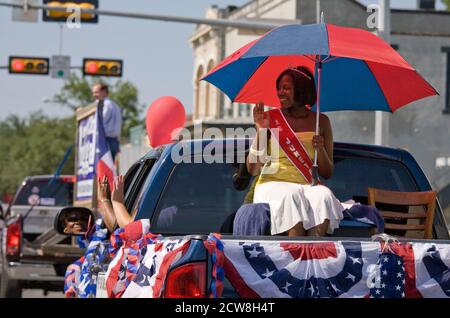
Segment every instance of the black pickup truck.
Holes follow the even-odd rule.
[[[42,175],[40,176],[30,176],[25,178],[18,189],[11,203],[2,215],[5,225],[1,241],[2,245],[1,262],[2,266],[0,288],[0,297],[21,297],[23,288],[37,288],[46,291],[62,291],[62,287],[66,266],[82,255],[82,250],[72,243],[72,239],[55,232],[53,228],[54,219],[60,208],[72,204],[74,176],[63,175],[55,178],[51,175]]]
[[[233,175],[236,171],[236,157],[244,158],[249,146],[249,139],[226,139],[224,140],[205,140],[183,141],[152,150],[130,168],[125,179],[125,199],[127,208],[132,213],[134,220],[150,219],[150,232],[162,234],[165,238],[188,237],[193,242],[184,256],[170,267],[164,286],[170,282],[177,270],[190,263],[211,265],[211,259],[202,243],[209,233],[220,233],[224,241],[246,240],[260,242],[279,240],[287,240],[292,243],[312,240],[306,237],[292,238],[276,236],[239,237],[233,236],[233,215],[243,203],[246,191],[238,191],[233,183]],[[379,188],[396,191],[414,192],[431,190],[431,186],[423,172],[411,154],[404,150],[368,145],[362,145],[336,142],[334,146],[334,159],[335,167],[333,177],[323,181],[334,193],[341,202],[351,199],[367,205],[369,187]],[[343,224],[332,236],[319,238],[319,240],[330,242],[344,242],[348,240],[360,242],[371,241],[370,232],[356,226]],[[449,232],[439,202],[436,202],[436,211],[433,222],[432,239],[420,241],[440,242],[444,244],[450,244]],[[181,297],[208,296],[211,290],[211,275],[202,280],[206,286],[183,291],[171,290],[169,294],[162,292],[163,296],[175,295]],[[225,280],[222,297],[236,297],[240,293]],[[217,160],[218,153],[223,154],[221,160]],[[167,213],[175,209],[176,213]]]

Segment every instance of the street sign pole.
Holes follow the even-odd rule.
[[[388,43],[390,43],[391,25],[391,11],[390,0],[379,0],[378,30],[377,32],[379,37],[380,37]],[[375,114],[375,136],[374,141],[375,145],[380,145],[389,146],[389,122],[391,114],[386,112],[376,111]]]

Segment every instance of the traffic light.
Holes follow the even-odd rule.
[[[45,5],[57,7],[64,7],[68,8],[76,6],[82,9],[98,9],[98,0],[79,0],[63,1],[43,0],[43,4]],[[65,22],[68,18],[74,14],[74,10],[59,11],[53,10],[43,10],[43,21],[54,22]],[[93,23],[98,23],[98,15],[91,13],[80,13],[80,22]]]
[[[9,56],[9,73],[20,74],[28,74],[45,75],[49,75],[49,58],[37,57],[31,57]]]
[[[83,75],[100,76],[108,76],[121,77],[122,73],[123,61],[121,60],[105,59],[101,59],[83,58]]]

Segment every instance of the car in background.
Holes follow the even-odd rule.
[[[66,266],[82,255],[82,249],[75,245],[72,239],[58,234],[53,229],[54,219],[59,210],[65,206],[71,205],[73,200],[73,185],[75,180],[75,176],[65,175],[55,177],[51,175],[42,175],[40,176],[29,176],[25,178],[16,193],[11,203],[1,216],[5,224],[2,236],[2,268],[0,288],[0,297],[20,297],[23,288],[34,288],[43,289],[44,293],[48,291],[62,291]]]

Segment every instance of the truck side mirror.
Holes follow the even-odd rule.
[[[54,226],[55,231],[60,234],[74,236],[78,236],[85,235],[94,224],[94,216],[93,212],[89,209],[84,207],[74,207],[73,206],[64,208],[60,211],[58,213],[55,219]]]

